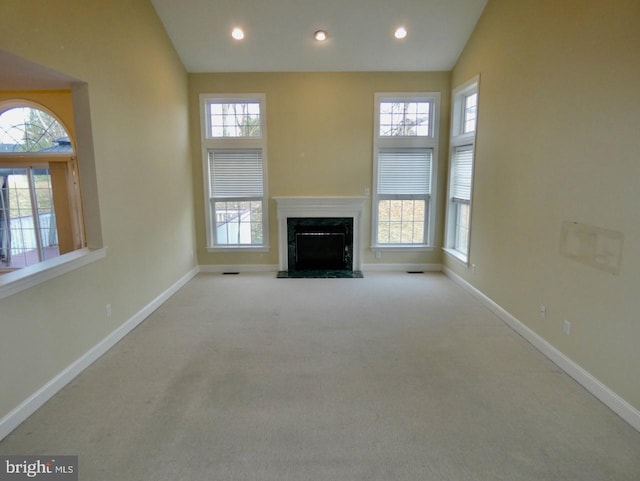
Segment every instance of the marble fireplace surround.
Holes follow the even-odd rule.
[[[294,197],[274,197],[277,206],[279,267],[279,271],[288,271],[288,247],[287,218],[314,218],[341,217],[353,219],[353,270],[358,271],[362,269],[361,253],[362,225],[361,220],[364,203],[367,197],[349,196],[351,197],[321,196],[310,197],[304,196]]]

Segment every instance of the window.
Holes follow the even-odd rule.
[[[439,93],[385,94],[380,92],[375,98],[374,165],[374,181],[372,239],[373,248],[426,248],[433,243],[434,202],[432,202],[437,154],[437,118],[439,103]]]
[[[208,138],[241,138],[245,137],[256,138],[261,137],[261,126],[260,105],[260,101],[228,101],[224,100],[218,102],[212,101],[208,104],[209,112]]]
[[[379,120],[380,122],[379,137],[428,137],[430,132],[430,119],[431,101],[381,101],[379,106],[380,110]]]
[[[266,168],[265,97],[261,94],[239,96],[201,95],[201,107],[203,115],[203,150],[205,154],[204,166],[206,183],[207,242],[209,249],[247,248],[266,249],[267,245]]]
[[[449,189],[447,219],[446,251],[464,262],[468,262],[471,221],[471,211],[475,141],[477,122],[478,94],[478,79],[476,78],[454,90],[451,134],[451,146],[449,176]]]
[[[73,146],[69,133],[55,117],[36,105],[21,105],[17,102],[9,102],[0,107],[0,270],[5,271],[23,268],[58,256],[82,247],[82,233],[78,193],[75,187],[75,162]]]
[[[0,265],[0,299],[3,299],[104,258],[107,254],[102,241],[102,229],[98,199],[89,86],[81,80],[5,52],[0,57],[0,69],[9,69],[18,77],[29,78],[43,90],[20,91],[20,99],[13,97],[18,93],[11,88],[11,79],[0,78],[0,120],[3,124],[0,134],[0,166],[4,171],[0,180],[6,206],[10,185],[20,185],[5,177],[18,174],[15,169],[30,169],[33,178],[47,168],[50,180],[59,255],[51,258],[45,250],[43,262],[35,263],[26,268],[7,266],[6,258],[8,247],[6,229],[4,238],[5,262]],[[40,149],[20,147],[23,139],[12,126],[31,124],[31,114],[42,119],[53,118],[56,122],[40,131]],[[8,110],[15,113],[24,108],[22,121],[11,122],[12,115],[7,115]],[[12,261],[17,261],[21,255],[12,255]],[[33,133],[33,127],[26,127],[24,131]],[[62,126],[64,134],[57,130],[56,125]],[[44,238],[49,239],[49,233],[42,232]],[[55,111],[48,110],[47,106],[55,106]],[[16,246],[14,236],[10,245]],[[41,142],[48,138],[48,146]],[[35,188],[43,184],[38,181]]]
[[[476,125],[477,107],[477,99],[478,95],[476,90],[472,92],[462,96],[464,107],[462,121],[462,133],[464,134],[471,133],[475,132]]]
[[[44,167],[28,166],[24,168],[0,168],[0,265],[5,268],[16,268],[25,267],[59,255],[58,240],[49,168]]]

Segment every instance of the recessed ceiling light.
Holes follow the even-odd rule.
[[[238,40],[242,40],[244,37],[244,33],[242,29],[238,27],[237,27],[233,29],[231,34],[234,39]]]
[[[403,27],[402,26],[397,28],[394,34],[395,38],[400,39],[404,39],[407,35],[407,30]]]
[[[326,31],[320,30],[319,30],[314,33],[314,38],[318,41],[324,41],[327,39],[327,35]]]

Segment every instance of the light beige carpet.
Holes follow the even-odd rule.
[[[177,480],[290,481],[408,480],[493,481],[636,481],[640,480],[640,435],[442,274],[379,274],[367,274],[365,279],[275,279],[275,274],[199,275],[139,327],[0,443],[0,454],[79,454],[81,481]]]

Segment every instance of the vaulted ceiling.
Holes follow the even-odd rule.
[[[315,71],[446,71],[453,67],[488,0],[179,0],[151,0],[188,72]],[[238,41],[230,36],[234,26],[244,29],[245,39]],[[312,34],[319,29],[327,31],[328,39],[324,42],[315,41]],[[394,30],[403,25],[409,33],[400,41],[394,37]]]

